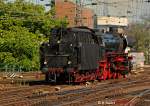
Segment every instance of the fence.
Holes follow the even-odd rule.
[[[21,66],[12,65],[6,64],[1,64],[0,62],[0,72],[22,72],[35,71],[33,68],[28,68]],[[38,68],[38,70],[39,70],[39,69]],[[36,71],[37,71],[37,70],[36,69]]]
[[[29,76],[30,77],[33,79],[33,78],[36,79],[34,78],[39,79],[37,78],[41,75],[39,70],[35,71],[34,70],[26,69],[21,66],[9,65],[0,64],[0,80],[1,78],[4,79],[9,79],[13,81],[17,81],[18,83],[18,81],[23,82],[25,82],[26,78],[27,80]]]

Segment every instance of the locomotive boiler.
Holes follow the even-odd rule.
[[[104,80],[114,78],[118,78],[123,77],[130,72],[130,58],[129,58],[127,53],[124,52],[127,45],[128,44],[126,39],[125,36],[119,35],[120,34],[110,32],[102,33],[86,27],[74,27],[72,28],[53,28],[51,32],[51,36],[49,40],[49,42],[45,42],[41,45],[40,50],[40,55],[41,69],[42,71],[45,75],[46,81],[57,82],[69,82],[69,83],[73,82],[78,83],[87,81],[98,80]]]

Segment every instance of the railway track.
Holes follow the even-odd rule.
[[[77,104],[85,103],[86,100],[84,99],[91,98],[93,99],[89,100],[91,99],[88,99],[88,102],[95,100],[99,101],[98,100],[98,98],[100,99],[102,98],[111,97],[112,93],[116,92],[115,93],[114,97],[116,97],[116,95],[122,94],[123,90],[122,92],[121,90],[132,88],[134,85],[134,89],[135,88],[139,86],[144,86],[144,88],[145,88],[149,87],[150,83],[148,78],[147,80],[141,80],[126,82],[125,83],[119,82],[117,84],[112,83],[108,84],[109,83],[103,84],[99,84],[93,87],[86,87],[79,89],[73,90],[69,90],[53,93],[55,92],[50,92],[49,96],[48,94],[46,101],[48,99],[50,105],[57,105],[59,106],[59,104],[63,105],[67,105],[74,104],[79,105]],[[9,91],[4,91],[6,92],[1,93],[1,98],[0,103],[4,106],[8,106],[14,104],[33,104],[43,98],[31,98],[29,99],[25,97],[33,92],[30,91],[37,89],[44,88],[46,87],[44,86],[34,86],[31,88],[27,87],[23,88],[21,88]],[[92,98],[95,95],[97,95],[97,98]],[[55,95],[55,97],[51,102],[51,98],[54,97]],[[9,94],[11,96],[6,96]],[[102,95],[103,93],[103,96],[98,96],[101,95]],[[129,93],[127,92],[125,91],[125,93]],[[62,103],[61,101],[63,101],[63,104]],[[24,92],[27,91],[29,92]],[[108,93],[109,91],[109,95]]]
[[[128,83],[124,84],[120,84],[114,85],[112,83],[112,86],[108,85],[101,87],[99,86],[95,88],[89,89],[90,88],[86,89],[84,89],[80,90],[82,89],[75,91],[71,91],[66,93],[66,92],[59,93],[58,95],[62,95],[58,97],[58,100],[52,102],[51,105],[60,106],[70,106],[71,104],[76,105],[81,105],[85,104],[89,102],[93,102],[93,101],[97,100],[97,101],[101,99],[108,98],[108,97],[110,98],[114,97],[113,98],[118,96],[122,96],[123,94],[127,94],[130,92],[125,90],[128,88],[128,89],[131,88],[136,88],[142,86],[144,87],[144,89],[147,88],[150,89],[149,84],[150,86],[150,82],[136,81],[135,81]],[[61,102],[58,101],[63,101]],[[142,89],[143,89],[143,88],[140,88]]]
[[[29,87],[29,86],[17,88],[15,88],[12,90],[5,91],[1,92],[0,93],[1,97],[0,95],[0,104],[3,106],[4,105],[8,105],[9,106],[11,104],[18,104],[18,102],[27,102],[28,104],[29,100],[32,104],[34,102],[30,101],[31,100],[26,97],[32,94],[34,90],[43,89],[47,89],[48,90],[53,88],[49,86],[39,85],[41,86],[35,86]],[[39,99],[38,97],[37,99]],[[53,93],[53,90],[52,91]]]
[[[135,97],[137,101],[137,97],[136,96],[145,91],[149,90],[150,88],[150,81],[149,74],[143,74],[138,76],[125,79],[112,80],[99,82],[97,83],[75,89],[67,89],[70,86],[64,85],[59,85],[62,89],[59,91],[55,91],[53,88],[57,86],[51,86],[46,84],[40,85],[38,81],[38,83],[33,81],[33,86],[16,87],[2,91],[0,91],[0,102],[1,106],[12,106],[10,105],[17,106],[21,106],[19,105],[26,106],[54,106],[66,106],[75,105],[96,106],[98,105],[98,101],[102,101],[100,103],[107,100],[108,99],[113,100],[117,100],[114,102],[118,103],[118,99],[126,104],[130,104],[130,103],[134,104],[137,102],[129,102]],[[26,97],[30,95],[34,92],[32,91],[37,89],[45,89],[49,91],[49,94],[45,96],[39,96],[31,98]],[[74,86],[70,87],[74,88]]]
[[[141,98],[141,97],[147,93],[150,93],[150,89],[148,89],[144,90],[143,92],[141,92],[130,100],[125,106],[131,106],[135,105],[136,101]]]

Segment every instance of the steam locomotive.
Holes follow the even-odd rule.
[[[128,53],[125,53],[125,49],[128,45],[128,43],[126,37],[120,34],[115,33],[110,31],[108,32],[103,33],[86,27],[75,27],[71,28],[53,28],[51,31],[51,36],[49,40],[49,42],[45,42],[41,45],[40,50],[40,63],[41,69],[45,76],[46,81],[57,82],[77,83],[95,80],[101,80],[121,78],[125,77],[131,70],[131,59],[128,55]]]

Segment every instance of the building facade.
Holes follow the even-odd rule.
[[[83,4],[85,4],[95,2],[98,4],[94,6],[92,5],[88,5],[88,7],[93,9],[94,11],[99,17],[104,16],[122,17],[124,17],[128,18],[128,19],[130,23],[134,23],[143,22],[144,19],[146,19],[150,18],[150,11],[149,13],[150,7],[150,2],[147,1],[149,0],[82,0]]]
[[[80,14],[81,17],[78,17],[81,22],[81,24],[76,23],[77,15],[76,4],[74,2],[65,0],[55,0],[55,4],[56,16],[54,16],[58,19],[65,19],[63,18],[67,19],[69,24],[68,27],[79,26],[81,25],[86,26],[92,28],[94,27],[94,13],[92,9],[86,8],[82,8],[82,12]]]

